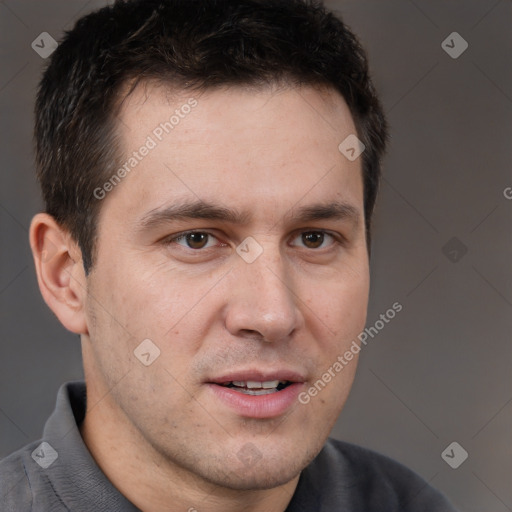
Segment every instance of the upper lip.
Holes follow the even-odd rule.
[[[269,370],[248,369],[246,370],[238,370],[227,373],[220,376],[209,379],[208,382],[213,383],[224,383],[234,381],[247,381],[264,382],[277,380],[282,381],[299,382],[303,382],[307,379],[297,371],[286,369],[281,369],[269,371]]]

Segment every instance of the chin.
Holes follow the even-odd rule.
[[[283,461],[280,467],[275,467],[270,468],[259,465],[253,468],[240,468],[236,471],[221,475],[216,475],[217,478],[209,478],[210,482],[222,487],[237,491],[264,490],[270,489],[284,485],[298,476],[303,468],[301,465],[291,468],[287,461]]]
[[[320,448],[316,450],[316,446],[308,449],[304,446],[297,446],[291,450],[282,450],[269,448],[266,454],[253,451],[253,443],[246,443],[239,451],[240,456],[230,462],[224,461],[216,467],[212,465],[201,468],[203,478],[216,485],[237,491],[264,490],[281,486],[286,484],[298,476],[317,454]],[[230,467],[234,469],[226,471]]]

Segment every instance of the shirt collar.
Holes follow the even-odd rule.
[[[54,490],[66,507],[71,510],[103,510],[111,512],[141,512],[122,495],[112,484],[96,463],[86,446],[80,434],[79,427],[85,416],[86,406],[86,384],[82,381],[64,383],[58,391],[55,409],[45,424],[43,438],[57,452],[58,456],[54,463],[45,470]]]

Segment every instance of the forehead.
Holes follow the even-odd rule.
[[[323,130],[318,133],[320,139],[324,139],[328,131],[337,140],[346,128],[351,133],[355,133],[355,128],[350,111],[343,97],[331,87],[323,86],[299,86],[271,84],[259,86],[226,86],[197,91],[187,91],[169,84],[157,83],[153,81],[142,81],[128,94],[130,84],[126,85],[122,95],[123,99],[118,117],[121,122],[121,133],[125,136],[136,130],[146,133],[150,132],[154,121],[164,122],[170,120],[169,114],[175,113],[182,121],[192,109],[195,114],[185,123],[173,121],[173,138],[167,142],[177,141],[185,135],[190,136],[192,132],[200,137],[206,135],[212,126],[221,126],[235,136],[238,132],[242,136],[253,128],[256,121],[261,128],[278,129],[286,123],[287,119],[295,121],[300,118],[302,123],[293,130],[293,124],[287,127],[290,134],[296,136],[305,131],[305,124],[309,125],[312,131],[322,126]],[[193,102],[201,107],[189,109],[187,105]],[[265,133],[261,132],[261,140],[265,140]]]
[[[209,203],[229,205],[244,210],[280,209],[309,201],[317,203],[321,200],[348,200],[356,204],[362,202],[362,184],[360,159],[350,162],[338,150],[339,143],[356,131],[349,109],[341,95],[331,89],[303,88],[251,88],[233,87],[196,92],[186,92],[147,83],[136,88],[125,100],[119,115],[119,130],[124,162],[129,171],[107,200],[139,215],[170,202],[196,198]]]

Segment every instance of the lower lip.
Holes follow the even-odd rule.
[[[280,391],[263,395],[248,395],[224,386],[212,383],[207,384],[217,398],[241,416],[255,418],[271,418],[279,416],[286,412],[293,404],[297,402],[299,394],[305,383],[294,383],[289,385]]]

